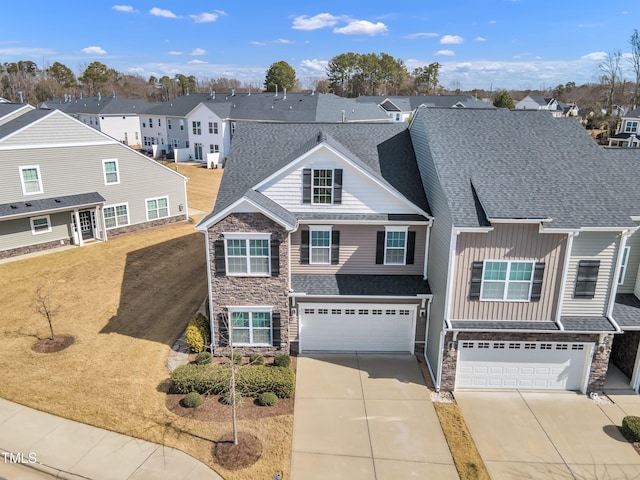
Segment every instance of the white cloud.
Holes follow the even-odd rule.
[[[334,28],[333,32],[348,35],[368,35],[372,36],[385,33],[388,29],[386,25],[381,22],[374,23],[364,20],[351,20],[346,26],[338,28]]]
[[[98,55],[103,55],[107,53],[105,50],[98,46],[92,46],[84,48],[80,51],[87,54]]]
[[[463,37],[456,35],[444,35],[440,40],[440,44],[462,44],[464,41]]]
[[[417,33],[409,34],[403,37],[406,39],[414,39],[427,38],[431,38],[439,36],[439,34],[438,33],[428,32],[421,32]]]
[[[201,48],[197,48],[193,50],[189,55],[194,56],[204,55],[207,53],[206,50],[205,50]]]
[[[581,57],[581,59],[585,60],[589,60],[602,61],[606,59],[608,55],[606,52],[592,52]]]
[[[433,54],[436,56],[454,56],[455,54],[455,52],[451,50],[440,50],[436,52]]]
[[[193,64],[205,64],[208,62],[198,59],[194,59],[188,62],[186,63]]]
[[[133,7],[129,5],[115,5],[111,8],[117,11],[131,13],[135,11]]]
[[[165,9],[161,9],[157,7],[154,7],[148,12],[152,15],[167,18],[178,18],[178,16],[171,11]]]
[[[278,38],[280,39],[275,40],[274,43],[283,44],[294,44],[295,42],[290,40],[284,39]]]
[[[196,22],[194,23],[207,23],[216,21],[221,15],[226,15],[225,11],[218,10],[208,13],[202,13],[195,15],[190,15],[188,16]]]
[[[328,13],[321,13],[311,17],[304,15],[294,18],[292,26],[293,29],[304,30],[315,30],[334,26],[339,21],[340,17],[335,16]]]
[[[307,59],[303,60],[300,64],[300,67],[303,72],[309,74],[326,74],[326,68],[328,64],[328,60],[319,60],[314,58],[313,60]]]
[[[486,38],[479,36],[475,38],[474,41],[478,42],[482,42],[489,41]]]
[[[495,24],[498,22],[495,20],[491,20],[487,23],[491,24]]]
[[[169,51],[168,54],[171,55],[183,55],[183,52],[175,51]]]
[[[268,44],[265,42],[255,41],[251,41],[250,44],[256,46],[265,46]]]

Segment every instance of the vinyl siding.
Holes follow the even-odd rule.
[[[329,150],[324,147],[312,153],[302,164],[297,164],[286,176],[274,183],[263,187],[259,191],[274,201],[290,211],[299,212],[363,213],[416,213],[416,209],[412,207],[384,189]],[[303,168],[343,168],[342,204],[329,205],[302,204],[302,184]]]
[[[292,234],[291,259],[291,274],[366,274],[411,275],[423,275],[424,256],[426,235],[426,226],[418,226],[410,227],[408,231],[416,231],[414,265],[384,265],[376,264],[376,235],[378,231],[384,231],[384,226],[378,225],[345,225],[335,224],[331,230],[340,231],[340,259],[338,265],[311,264],[300,265],[301,237],[300,230],[307,229],[306,225],[301,226],[299,230]]]
[[[50,221],[51,231],[34,235],[31,230],[30,218],[24,218],[8,221],[0,222],[0,251],[21,247],[27,245],[32,245],[67,239],[71,238],[71,234],[70,225],[72,220],[69,212],[62,212],[50,215]],[[38,217],[43,216],[38,214],[33,216]]]
[[[609,296],[611,290],[613,277],[615,269],[614,267],[621,234],[614,232],[581,232],[574,240],[567,273],[566,285],[564,295],[562,316],[598,316],[606,314]],[[596,286],[595,298],[573,298],[579,260],[600,260],[600,264]]]
[[[1,118],[0,119],[0,125],[2,125],[18,117],[26,112],[28,112],[34,109],[35,108],[28,104],[23,106],[23,108],[21,108]]]
[[[554,321],[558,301],[561,275],[566,245],[566,235],[539,233],[537,224],[496,224],[493,231],[486,233],[462,233],[458,235],[452,319],[461,320],[510,320],[533,321]],[[545,268],[540,301],[528,302],[484,301],[469,299],[471,280],[472,262],[484,260],[524,260],[545,263]]]
[[[414,117],[410,132],[420,172],[421,178],[434,220],[431,228],[428,263],[428,280],[433,296],[431,305],[426,347],[428,360],[434,375],[436,375],[441,352],[439,346],[440,334],[444,329],[444,322],[446,311],[447,273],[449,269],[449,260],[452,229],[452,220],[443,191],[439,183],[437,172],[433,163],[427,141],[422,116]]]
[[[637,274],[638,274],[640,267],[640,231],[637,231],[627,238],[626,246],[630,247],[628,261],[625,276],[624,274],[623,284],[618,286],[618,293],[633,293],[636,285]]]

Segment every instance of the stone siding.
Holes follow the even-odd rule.
[[[520,342],[524,341],[537,342],[583,342],[596,344],[590,370],[587,389],[587,393],[592,392],[601,392],[604,385],[613,339],[613,334],[607,334],[604,339],[603,344],[599,345],[599,335],[595,334],[561,333],[550,334],[546,333],[476,332],[459,332],[456,343],[453,339],[453,332],[448,332],[445,337],[441,381],[441,389],[447,391],[454,391],[458,353],[458,343],[462,341],[491,341]]]
[[[71,239],[67,238],[44,243],[36,244],[0,251],[0,259],[3,259],[47,250],[58,248],[58,247],[71,245]]]
[[[124,234],[138,231],[149,228],[170,224],[188,220],[188,217],[185,213],[180,215],[163,218],[141,223],[133,224],[107,230],[107,239],[109,239]]]
[[[280,314],[280,329],[273,328],[274,345],[269,347],[234,347],[244,355],[259,353],[267,356],[290,352],[289,331],[289,320],[288,247],[288,233],[283,227],[259,213],[235,213],[226,217],[208,230],[209,250],[210,254],[209,265],[211,276],[213,306],[214,328],[213,336],[214,354],[220,356],[229,354],[226,338],[226,330],[223,319],[228,315],[227,307],[240,306],[272,306],[272,312]],[[271,233],[271,239],[279,241],[279,276],[261,277],[217,275],[215,271],[215,241],[224,239],[223,232],[232,233]]]
[[[639,344],[640,344],[640,331],[628,331],[623,334],[615,335],[613,345],[611,356],[611,360],[627,377],[631,378],[632,376]]]

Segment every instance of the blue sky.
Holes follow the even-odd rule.
[[[384,52],[403,60],[409,69],[435,62],[441,63],[440,83],[447,88],[538,89],[572,81],[578,84],[597,81],[598,67],[608,52],[630,52],[629,39],[635,28],[640,28],[629,2],[512,0],[406,1],[353,0],[314,2],[281,0],[153,1],[68,1],[33,0],[15,3],[4,9],[0,30],[0,63],[31,59],[40,66],[60,61],[77,73],[89,62],[98,61],[123,72],[140,74],[144,77],[183,74],[204,78],[231,77],[261,87],[267,67],[276,61],[285,60],[295,69],[303,87],[308,87],[313,80],[326,78],[325,65],[333,56],[350,51],[359,53]],[[631,69],[623,62],[630,79]]]

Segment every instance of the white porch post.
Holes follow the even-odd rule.
[[[101,206],[97,207],[99,210],[99,216],[98,220],[102,228],[103,240],[106,241],[108,240],[107,233],[106,222],[104,218],[103,210],[104,206]]]
[[[84,245],[84,241],[82,237],[82,233],[80,224],[79,211],[76,209],[74,209],[74,214],[76,230],[78,241],[79,246],[83,246]]]

